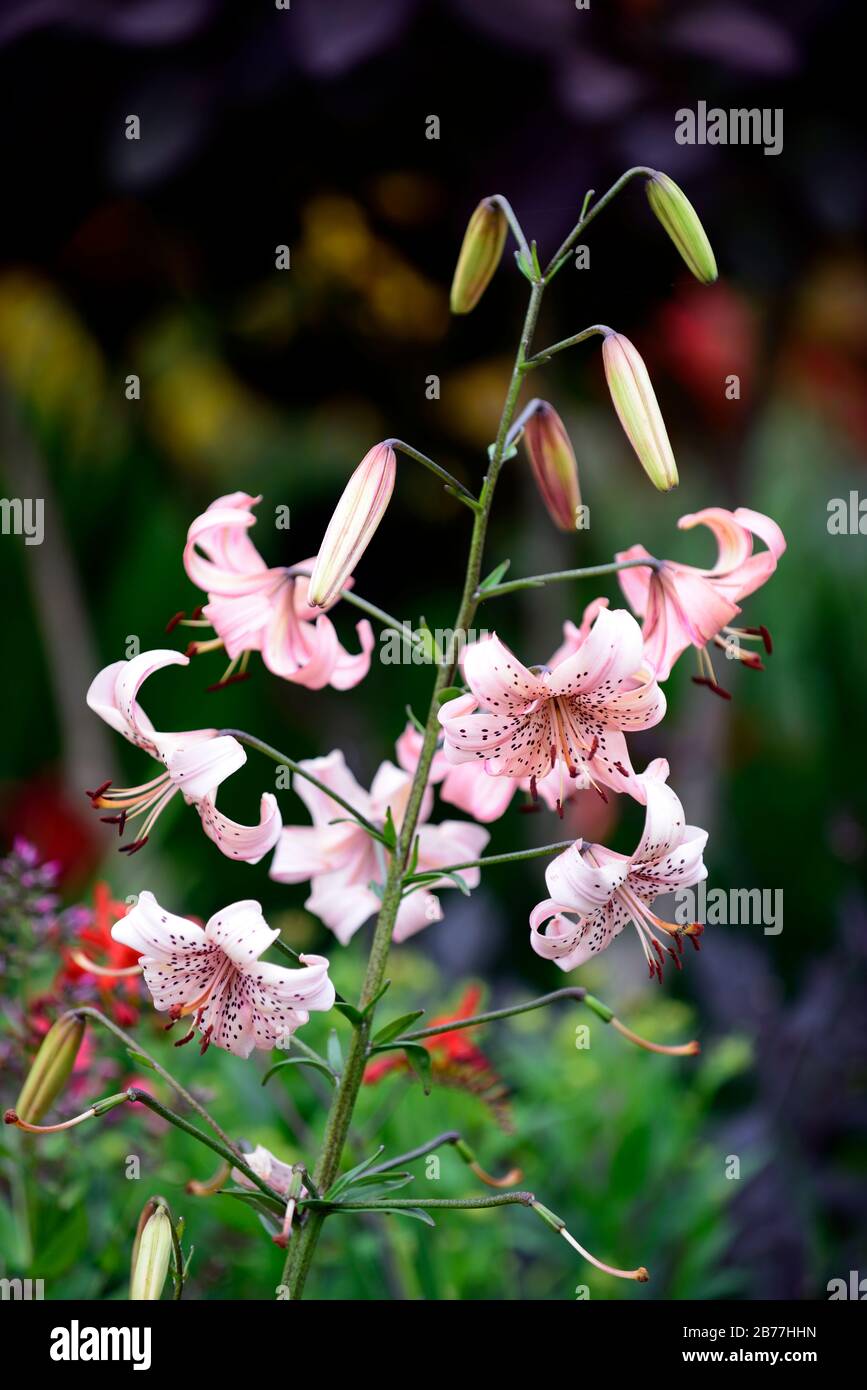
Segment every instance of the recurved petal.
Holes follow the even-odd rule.
[[[611,610],[602,608],[599,612],[587,638],[575,654],[559,664],[544,679],[551,695],[574,695],[594,692],[602,695],[615,694],[619,686],[637,671],[642,662],[643,646],[641,630],[634,617],[624,609]]]
[[[628,917],[619,904],[607,904],[590,915],[574,921],[568,914],[571,910],[553,900],[547,900],[537,905],[530,917],[530,944],[536,954],[555,963],[562,971],[570,971],[585,963],[593,955],[605,949],[628,921]]]
[[[652,567],[636,566],[618,571],[617,578],[622,591],[633,612],[639,617],[644,617],[647,609],[648,594],[653,574]],[[614,555],[617,562],[647,558],[649,560],[653,558],[643,545],[636,544]]]
[[[205,833],[218,847],[225,856],[256,865],[275,845],[282,829],[282,821],[276,797],[270,793],[264,793],[260,800],[260,818],[258,824],[249,825],[237,822],[224,815],[216,807],[213,794],[206,795],[197,804]]]
[[[642,835],[633,857],[636,864],[648,863],[665,858],[683,837],[685,822],[683,807],[674,790],[658,778],[645,776],[640,779],[644,793],[645,823]]]
[[[542,680],[521,663],[515,655],[496,635],[492,635],[467,646],[464,651],[463,662],[464,676],[478,703],[497,715],[521,713],[531,703],[546,696],[547,692]],[[447,704],[441,713],[448,709]]]
[[[370,668],[371,656],[375,643],[372,627],[367,619],[363,619],[355,626],[361,649],[356,655],[349,652],[338,642],[336,659],[329,682],[334,689],[343,691],[354,687],[366,676]]]
[[[251,510],[262,498],[238,492],[216,500],[207,510],[195,519],[189,528],[183,558],[185,570],[192,582],[212,595],[235,595],[252,592],[269,579],[268,568],[247,534],[257,519]]]
[[[316,876],[333,872],[343,866],[357,836],[365,834],[363,830],[353,825],[329,826],[291,826],[283,828],[277,841],[268,876],[278,882],[289,884],[308,881]]]
[[[549,863],[545,874],[546,882],[551,897],[563,906],[564,910],[574,911],[583,916],[591,914],[610,901],[614,893],[626,880],[630,866],[630,859],[596,844],[583,850],[577,842]]]
[[[175,915],[162,908],[150,891],[144,890],[139,894],[136,902],[122,918],[111,927],[112,939],[147,957],[160,961],[166,961],[180,954],[207,952],[209,948],[203,929],[186,918]]]
[[[298,767],[308,772],[327,788],[334,791],[358,813],[370,818],[370,798],[368,792],[361,787],[346,764],[344,754],[338,749],[320,758],[302,760]],[[346,816],[346,810],[325,791],[298,774],[293,777],[293,789],[306,805],[315,826],[324,826],[335,819]]]
[[[228,735],[211,735],[210,730],[183,735],[183,742],[176,742],[177,736],[172,738],[164,759],[168,771],[174,783],[190,801],[197,802],[215,791],[224,780],[244,765],[247,759],[245,750],[238,740]]]
[[[225,953],[241,971],[249,972],[257,964],[258,959],[280,934],[278,930],[269,928],[262,913],[261,905],[256,900],[241,900],[225,907],[211,917],[206,924],[204,934],[209,942]]]
[[[144,652],[128,661],[115,664],[116,672],[114,694],[114,706],[122,725],[108,718],[107,712],[91,704],[92,708],[134,743],[151,751],[158,738],[151,722],[139,705],[137,697],[140,687],[151,674],[169,665],[189,665],[188,658],[178,651],[171,649],[155,649]],[[92,692],[99,695],[107,694],[107,682],[94,692],[95,681],[88,693],[88,704]]]

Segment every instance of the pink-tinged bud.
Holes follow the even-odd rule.
[[[559,415],[551,405],[540,400],[524,424],[524,438],[537,486],[551,518],[557,527],[569,533],[577,530],[578,512],[581,502],[577,462],[567,432]]]
[[[312,607],[327,607],[336,600],[376,530],[386,510],[394,487],[396,472],[396,454],[388,444],[380,443],[368,452],[351,477],[336,507],[319,550],[311,578],[307,600]]]
[[[711,284],[718,278],[718,272],[714,253],[697,213],[688,198],[669,176],[658,171],[646,182],[646,192],[652,210],[663,226],[693,275],[702,283]]]
[[[464,315],[474,309],[491,280],[500,262],[508,230],[508,223],[503,209],[492,199],[483,199],[472,214],[462,243],[451,287],[450,300],[451,313]]]
[[[171,1217],[164,1202],[147,1202],[139,1223],[134,1248],[130,1288],[130,1301],[159,1301],[168,1273],[173,1245]]]
[[[602,349],[605,373],[612,400],[622,426],[649,478],[660,491],[667,491],[678,485],[678,472],[662,416],[644,361],[634,346],[624,335],[612,332],[605,336]]]
[[[71,1073],[85,1032],[85,1017],[71,1010],[58,1018],[45,1036],[35,1057],[14,1109],[18,1118],[26,1124],[37,1124],[50,1109],[62,1092]]]

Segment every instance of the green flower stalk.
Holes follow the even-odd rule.
[[[491,280],[500,262],[508,231],[508,222],[504,211],[496,200],[488,198],[480,202],[470,218],[458,258],[450,293],[450,307],[453,314],[467,314],[475,308]]]
[[[649,478],[660,491],[669,491],[679,483],[677,468],[662,415],[644,361],[632,343],[624,335],[611,331],[605,335],[602,348],[605,373],[613,404],[625,433]]]
[[[718,269],[711,245],[693,205],[673,180],[665,174],[656,170],[645,186],[650,207],[668,234],[692,274],[702,283],[711,284],[718,278]]]

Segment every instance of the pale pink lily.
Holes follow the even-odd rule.
[[[291,1236],[294,1216],[298,1201],[307,1197],[308,1191],[300,1181],[300,1171],[278,1159],[265,1146],[257,1145],[252,1151],[244,1155],[246,1162],[251,1169],[276,1192],[287,1199],[281,1230],[272,1236],[274,1243],[285,1249]],[[233,1168],[230,1175],[239,1185],[255,1192],[259,1190],[254,1182],[238,1168]]]
[[[464,675],[471,692],[447,702],[438,713],[445,735],[445,756],[450,763],[482,762],[490,775],[531,780],[531,788],[552,771],[559,771],[565,793],[566,778],[600,789],[605,786],[640,797],[641,791],[629,758],[624,731],[650,728],[664,716],[665,699],[651,671],[643,665],[641,632],[634,618],[625,611],[600,608],[587,636],[553,668],[528,668],[494,635],[465,648]]]
[[[183,1042],[191,1041],[197,1029],[201,1035],[201,1051],[211,1044],[245,1058],[256,1048],[269,1050],[285,1043],[296,1029],[308,1022],[310,1011],[327,1011],[334,1005],[335,991],[328,974],[328,960],[318,955],[300,955],[301,968],[289,969],[259,960],[280,934],[267,926],[259,902],[247,900],[233,903],[211,916],[204,928],[161,907],[151,892],[143,891],[128,914],[112,927],[112,938],[141,953],[140,964],[156,1010],[168,1013],[173,1022],[188,1017],[193,1027]]]
[[[643,619],[644,653],[660,681],[666,679],[679,656],[690,644],[698,649],[701,676],[695,679],[725,696],[716,679],[707,649],[709,641],[753,669],[763,669],[758,654],[742,648],[742,642],[761,642],[769,654],[771,639],[765,627],[735,628],[732,621],[740,612],[739,601],[765,583],[774,572],[787,544],[780,528],[770,517],[749,509],[710,508],[681,517],[677,525],[684,531],[703,524],[713,532],[718,544],[718,559],[712,569],[701,569],[669,560],[655,561],[641,544],[617,554],[617,561],[647,558],[651,564],[622,570],[617,577],[632,610]],[[753,554],[753,537],[759,537],[768,549]]]
[[[282,823],[276,799],[270,792],[261,795],[259,824],[246,826],[230,819],[216,809],[216,793],[220,784],[246,762],[246,751],[236,739],[212,729],[165,733],[157,731],[137,700],[140,687],[150,674],[169,665],[188,665],[188,658],[175,650],[159,649],[108,665],[95,678],[87,692],[87,705],[115,730],[161,763],[164,769],[152,780],[131,788],[115,788],[108,781],[89,793],[93,808],[112,812],[101,819],[116,825],[121,836],[129,822],[142,818],[134,840],[120,848],[130,854],[142,848],[161,813],[178,792],[198,811],[206,834],[226,856],[255,864],[275,845]]]
[[[296,777],[294,785],[314,821],[311,827],[285,827],[278,842],[268,875],[282,883],[312,882],[312,890],[305,905],[346,945],[363,923],[380,910],[381,898],[371,885],[382,885],[387,869],[388,853],[359,823],[346,819],[346,811],[323,790]],[[324,757],[303,762],[299,765],[339,795],[378,829],[385,827],[389,810],[394,827],[400,830],[413,778],[390,762],[382,763],[368,792],[359,786],[339,750]],[[417,873],[422,873],[477,859],[490,838],[487,830],[468,821],[447,821],[437,825],[425,824],[433,805],[433,793],[428,787],[419,815]],[[442,917],[442,908],[433,889],[456,886],[450,878],[441,878],[405,895],[398,910],[393,940],[401,942]],[[479,869],[468,869],[460,875],[468,889],[478,885]]]
[[[682,805],[673,790],[666,785],[667,764],[659,759],[641,779],[646,810],[644,831],[635,852],[629,857],[597,844],[577,842],[549,864],[545,875],[550,897],[537,905],[530,916],[531,946],[537,954],[556,963],[563,972],[573,970],[607,947],[628,923],[635,925],[651,975],[660,977],[667,954],[679,968],[683,937],[687,935],[697,949],[701,926],[695,922],[680,926],[664,921],[651,910],[658,895],[693,885],[708,875],[702,858],[707,832],[686,824]]]
[[[432,761],[428,782],[439,787],[440,798],[464,811],[477,821],[491,823],[502,816],[519,790],[544,801],[550,810],[557,810],[578,791],[591,787],[590,777],[582,770],[566,782],[557,768],[532,783],[530,778],[495,777],[488,774],[483,763],[475,760],[455,765],[449,762],[442,747],[438,747]],[[608,598],[600,597],[585,608],[580,627],[568,620],[563,624],[563,642],[547,663],[552,669],[577,651],[585,639],[598,612],[608,605]],[[415,773],[424,736],[409,722],[396,743],[397,762],[406,772]]]
[[[189,578],[209,595],[198,619],[176,619],[188,626],[202,623],[215,629],[216,639],[191,643],[188,652],[203,652],[223,645],[231,663],[219,686],[244,676],[250,652],[258,651],[271,673],[313,690],[329,685],[342,691],[357,685],[368,672],[375,638],[366,618],[355,625],[362,651],[353,656],[340,644],[333,624],[320,607],[315,609],[307,603],[310,579],[317,557],[312,557],[291,568],[268,568],[247,534],[256,519],[252,509],[262,500],[241,491],[217,499],[190,526],[184,553],[184,565]],[[346,578],[343,587],[351,587],[352,578]]]

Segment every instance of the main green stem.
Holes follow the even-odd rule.
[[[422,747],[397,843],[391,858],[359,1003],[361,1011],[375,998],[383,983],[396,917],[401,901],[402,881],[411,850],[439,730],[437,717],[440,692],[452,684],[457,663],[439,666],[426,721]],[[533,284],[496,438],[474,520],[463,591],[453,630],[466,632],[472,624],[479,601],[477,594],[490,512],[523,379],[523,370],[537,322],[544,284]],[[325,1192],[335,1179],[363,1076],[373,1016],[366,1016],[354,1031],[344,1071],[327,1120],[322,1148],[312,1175],[319,1190]],[[301,1298],[326,1213],[310,1209],[304,1225],[290,1244],[282,1279],[292,1301]]]

